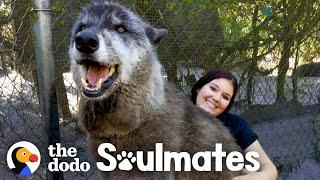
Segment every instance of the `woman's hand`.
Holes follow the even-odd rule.
[[[256,140],[248,147],[243,151],[246,153],[252,151],[254,151],[258,153],[259,154],[260,170],[256,172],[248,172],[247,174],[235,177],[231,180],[258,180],[256,179],[263,180],[275,180],[277,177],[277,170],[275,166],[269,158],[261,146],[258,140]]]
[[[248,174],[239,176],[232,178],[232,180],[269,180],[270,178],[270,180],[273,178],[271,177],[267,174],[266,174],[263,172],[257,171],[259,172],[249,172]]]

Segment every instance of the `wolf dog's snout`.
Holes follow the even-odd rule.
[[[99,47],[99,40],[97,35],[93,32],[88,31],[78,32],[75,38],[75,42],[77,50],[78,50],[83,53],[90,54],[95,52]]]

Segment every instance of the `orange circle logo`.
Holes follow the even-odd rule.
[[[35,172],[39,166],[40,164],[41,158],[40,153],[37,147],[33,144],[29,142],[25,141],[21,141],[21,142],[16,143],[9,148],[7,155],[7,163],[10,169],[17,174],[21,175],[22,176],[28,176]]]

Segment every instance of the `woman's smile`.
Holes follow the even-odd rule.
[[[217,116],[222,113],[226,109],[229,104],[234,91],[232,83],[227,79],[225,78],[218,78],[213,80],[205,85],[199,90],[198,95],[196,101],[197,106],[198,106],[204,110],[215,116]]]

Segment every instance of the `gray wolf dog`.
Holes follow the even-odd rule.
[[[156,143],[163,143],[163,150],[174,152],[187,152],[191,154],[206,151],[215,151],[215,143],[223,143],[223,151],[230,152],[240,150],[226,128],[211,116],[192,104],[190,100],[176,89],[174,85],[164,80],[161,74],[161,65],[157,58],[156,47],[167,30],[154,28],[130,10],[119,5],[105,2],[88,4],[78,18],[73,28],[70,52],[73,77],[81,94],[78,116],[79,125],[86,133],[89,148],[96,161],[106,161],[97,152],[97,147],[103,143],[110,143],[116,146],[118,152],[154,151]],[[115,170],[110,172],[102,172],[103,179],[230,179],[239,173],[227,170],[224,162],[222,171],[201,172],[193,170],[191,171],[145,172],[138,170],[135,166],[132,171]]]

